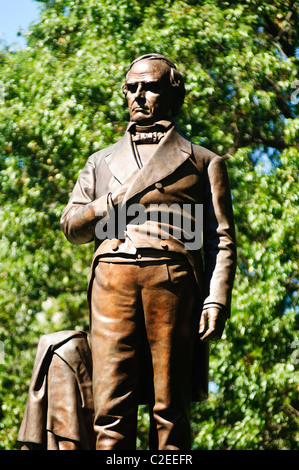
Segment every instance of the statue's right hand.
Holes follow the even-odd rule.
[[[108,213],[108,208],[110,205],[110,209],[121,203],[125,195],[128,188],[127,185],[122,185],[119,189],[114,192],[103,195],[91,203],[93,212],[95,218],[101,218],[105,217]]]
[[[128,186],[124,184],[117,190],[112,193],[105,194],[91,202],[90,205],[93,213],[93,217],[96,219],[105,217],[108,213],[108,208],[112,209],[112,208],[121,203],[126,193]]]
[[[115,206],[122,202],[123,199],[127,191],[128,187],[126,184],[123,184],[118,190],[114,191],[111,195],[111,199],[114,206]]]
[[[93,201],[90,204],[92,208],[93,213],[93,217],[96,219],[105,217],[106,216],[108,212],[107,203],[107,196],[106,194]]]

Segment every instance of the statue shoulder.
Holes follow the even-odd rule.
[[[200,145],[196,144],[192,142],[192,146],[193,154],[197,162],[202,162],[206,164],[206,166],[208,166],[215,160],[224,160],[224,157],[222,157],[210,150]]]
[[[116,150],[120,144],[120,142],[116,142],[116,143],[97,151],[91,155],[90,156],[87,161],[95,166],[96,166],[102,163],[105,158],[110,154]]]
[[[207,166],[215,159],[223,159],[223,157],[221,157],[207,148],[195,143],[193,140],[191,140],[184,135],[176,125],[176,130],[178,135],[181,140],[181,144],[187,148],[187,147],[191,145],[192,153],[192,155],[196,163],[204,164]]]

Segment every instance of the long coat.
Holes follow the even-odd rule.
[[[230,314],[231,296],[236,264],[235,234],[229,182],[224,159],[203,147],[193,143],[180,134],[175,124],[168,131],[144,167],[139,168],[134,157],[129,127],[119,142],[92,155],[81,172],[61,219],[61,225],[66,238],[73,244],[87,243],[95,240],[95,250],[90,275],[88,295],[90,300],[95,266],[102,255],[121,255],[126,246],[122,237],[100,239],[95,236],[95,224],[85,225],[81,222],[90,203],[99,198],[106,204],[108,213],[110,209],[108,193],[112,194],[112,200],[116,207],[128,207],[138,203],[144,208],[148,218],[136,228],[134,221],[126,220],[125,234],[129,237],[134,250],[152,248],[160,251],[162,258],[165,253],[179,253],[185,255],[193,269],[200,300],[198,309],[213,306],[220,306],[229,318]],[[188,249],[188,232],[181,226],[181,238],[170,234],[179,232],[170,230],[167,240],[163,236],[163,224],[151,221],[151,212],[156,204],[165,209],[175,204],[197,206],[202,207],[202,247]],[[196,401],[206,398],[208,387],[208,345],[198,340],[195,345],[193,379],[194,377],[193,397]],[[194,219],[194,213],[186,216],[190,221]],[[154,236],[147,237],[149,227]]]

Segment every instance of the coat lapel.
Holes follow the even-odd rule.
[[[115,150],[111,153],[106,156],[105,159],[110,171],[120,184],[124,184],[132,175],[135,171],[139,169],[136,161],[134,155],[130,133],[127,131],[123,137],[118,143]]]
[[[123,201],[124,203],[153,184],[161,180],[172,173],[190,157],[191,153],[191,143],[179,133],[175,126],[173,126],[162,140],[159,146],[158,146],[146,165],[137,172],[135,177],[129,186]]]

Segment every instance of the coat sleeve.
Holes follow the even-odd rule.
[[[235,234],[230,187],[225,162],[222,157],[215,156],[210,162],[207,168],[206,178],[204,211],[203,232],[204,276],[204,291],[205,295],[203,309],[213,305],[218,306],[223,309],[228,317],[230,316],[231,295],[235,275],[236,265],[236,251]]]
[[[83,169],[80,173],[75,186],[71,194],[69,201],[62,214],[61,221],[61,227],[67,239],[74,244],[82,244],[91,242],[95,236],[95,226],[98,220],[107,213],[107,194],[105,194],[98,199],[95,199],[95,165],[93,156],[91,156]]]

